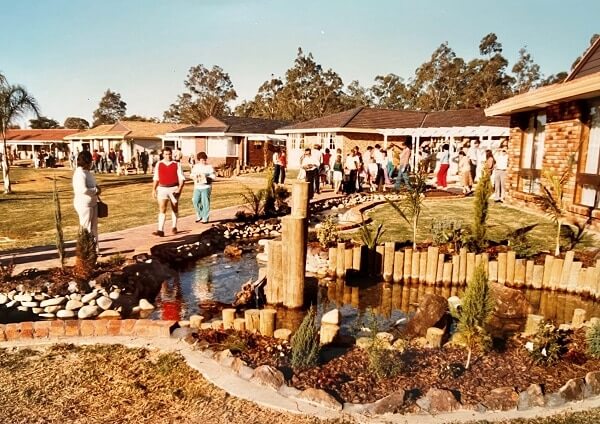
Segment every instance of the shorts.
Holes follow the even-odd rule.
[[[175,195],[177,192],[179,188],[178,186],[167,187],[163,187],[159,186],[158,188],[157,186],[157,199],[160,200],[165,200],[169,199],[173,204],[177,204],[177,198]]]

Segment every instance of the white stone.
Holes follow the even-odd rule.
[[[7,293],[7,295],[8,299],[13,300],[14,300],[14,296],[18,293],[14,289]]]
[[[96,316],[100,313],[100,309],[96,306],[90,305],[86,305],[79,309],[78,313],[77,315],[79,319],[84,319],[91,318]]]
[[[3,305],[8,302],[8,296],[6,294],[2,293],[0,293],[0,305]]]
[[[200,315],[192,315],[189,320],[190,322],[190,327],[192,328],[199,329],[201,326],[202,322],[204,319],[204,317]]]
[[[51,313],[43,313],[38,315],[40,316],[38,317],[45,319],[53,319],[55,318],[55,314]]]
[[[110,309],[113,303],[113,302],[110,298],[103,296],[95,300],[96,301],[97,305],[104,310],[106,310]]]
[[[339,310],[340,309],[334,309],[324,314],[323,315],[321,321],[322,324],[326,324],[339,325],[339,324],[341,320],[341,314]]]
[[[151,304],[148,300],[144,299],[140,299],[139,303],[138,307],[139,306],[141,310],[151,310],[155,309],[154,305]]]
[[[132,308],[132,313],[136,314],[140,312],[141,310],[142,309],[138,306],[136,306]]]
[[[44,309],[44,312],[47,313],[55,314],[57,312],[62,309],[62,306],[60,305],[54,305],[50,306],[46,306]]]
[[[459,297],[457,296],[452,296],[448,298],[448,305],[450,310],[456,309],[461,305],[461,301]]]
[[[380,340],[386,341],[390,343],[394,340],[394,336],[390,333],[386,332],[378,332],[375,337]]]
[[[26,302],[21,302],[21,306],[31,308],[37,307],[39,306],[38,302],[32,301],[24,301]]]
[[[72,318],[76,316],[74,311],[72,310],[60,310],[56,313],[56,317],[59,318]]]
[[[74,293],[72,294],[68,297],[72,300],[82,301],[82,295],[78,293]]]
[[[47,298],[49,296],[39,293],[41,294],[36,294],[33,296],[33,300],[37,301],[41,301]]]
[[[35,314],[39,314],[44,312],[44,308],[37,307],[33,307],[35,308],[32,308],[32,312]]]
[[[109,298],[113,300],[117,300],[120,296],[120,290],[114,290],[116,291],[111,291],[109,294]]]
[[[122,316],[121,315],[118,311],[114,310],[106,310],[102,312],[98,315],[99,320],[100,319],[118,319]]]
[[[25,306],[17,306],[17,310],[21,311],[26,312],[30,309],[29,308]]]
[[[65,297],[61,296],[44,300],[40,303],[40,307],[44,307],[60,305],[65,302]]]
[[[94,291],[91,292],[86,294],[81,298],[81,301],[84,303],[90,303],[90,302],[98,297],[98,293]]]
[[[68,301],[65,307],[66,310],[75,310],[80,308],[85,305],[79,300],[73,300],[73,299]]]
[[[76,281],[70,281],[68,285],[68,290],[70,293],[74,293],[78,291],[78,285]]]
[[[6,306],[7,308],[11,308],[18,303],[17,300],[12,300],[7,303],[6,302]]]
[[[22,293],[24,294],[19,294],[15,295],[13,299],[20,302],[30,302],[34,299],[33,298],[31,295]]]
[[[256,257],[256,258],[258,262],[267,263],[268,259],[268,254],[266,253],[258,253]]]

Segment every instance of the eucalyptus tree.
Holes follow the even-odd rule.
[[[107,89],[100,101],[97,109],[93,113],[94,120],[93,125],[95,127],[104,124],[113,124],[120,120],[125,116],[126,110],[126,102],[123,101],[120,93],[111,91],[110,89]]]

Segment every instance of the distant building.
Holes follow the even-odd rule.
[[[114,124],[100,125],[96,127],[69,135],[64,138],[69,144],[71,150],[75,152],[85,150],[103,150],[107,152],[112,148],[116,150],[123,150],[123,155],[126,162],[129,162],[131,158],[136,152],[145,150],[149,152],[161,150],[162,144],[161,135],[174,130],[187,126],[187,124],[157,123],[152,122],[130,121],[120,121]]]
[[[165,133],[162,137],[163,145],[181,149],[184,159],[203,151],[208,155],[208,161],[215,166],[226,165],[231,167],[240,166],[264,166],[270,164],[272,157],[272,147],[276,145],[285,145],[285,136],[275,134],[276,129],[289,123],[286,121],[229,116],[222,117],[209,117],[196,125],[190,125]]]
[[[509,164],[508,176],[510,188],[510,198],[512,202],[534,207],[543,182],[543,172],[547,170],[559,175],[567,168],[569,155],[574,155],[575,163],[565,189],[564,198],[571,218],[580,221],[589,220],[593,228],[600,230],[600,38],[588,50],[564,82],[530,91],[499,102],[487,108],[485,113],[491,116],[505,115],[510,117]]]
[[[33,159],[34,152],[44,151],[53,153],[55,157],[62,159],[68,153],[68,145],[64,142],[64,137],[78,132],[78,130],[68,129],[9,129],[7,132],[7,147],[9,151],[13,152],[16,160]],[[0,140],[0,147],[2,147],[2,140]],[[4,152],[1,148],[0,152]]]

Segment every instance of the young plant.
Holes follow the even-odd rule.
[[[14,256],[12,256],[9,262],[5,265],[4,265],[0,263],[0,282],[8,282],[10,279],[14,270],[15,266],[14,260]]]
[[[302,370],[316,365],[319,359],[320,345],[318,332],[316,326],[316,314],[315,309],[311,307],[302,322],[298,329],[291,339],[291,357],[290,364],[293,369]]]
[[[463,297],[460,311],[451,308],[451,315],[458,320],[457,329],[457,333],[464,343],[468,351],[467,360],[465,366],[468,370],[470,366],[473,348],[478,345],[486,349],[490,347],[491,339],[485,328],[491,317],[494,307],[494,301],[486,272],[483,265],[479,264],[475,269],[472,277],[468,284]]]
[[[64,269],[65,263],[65,247],[63,231],[62,217],[60,201],[57,185],[56,178],[54,178],[53,197],[54,210],[54,214],[56,234],[56,245],[59,257],[61,268]]]
[[[535,228],[539,224],[532,224],[522,227],[518,228],[515,230],[509,230],[506,236],[506,241],[509,248],[516,253],[517,258],[528,258],[536,254],[536,250],[532,246],[528,237],[528,233]]]
[[[431,235],[434,245],[440,246],[441,245],[450,245],[454,251],[458,251],[462,246],[463,241],[465,237],[465,231],[462,226],[462,221],[454,218],[433,219],[430,228]]]
[[[490,176],[488,172],[483,172],[483,173],[476,187],[474,199],[474,205],[473,222],[471,230],[471,244],[476,251],[479,252],[483,251],[487,245],[487,241],[486,236],[487,228],[486,224],[489,210],[489,199],[493,192]]]
[[[596,359],[600,359],[600,322],[597,322],[591,326],[586,335],[587,351],[589,355]]]
[[[264,190],[264,209],[265,215],[270,216],[275,216],[277,211],[276,210],[276,205],[275,186],[273,176],[273,172],[272,168],[267,168],[267,184]]]
[[[93,235],[86,228],[80,228],[78,235],[76,249],[76,260],[74,268],[74,273],[80,280],[88,280],[91,276],[94,270],[96,264],[97,258],[96,242]]]
[[[357,323],[361,330],[365,329],[369,331],[371,342],[366,351],[369,363],[368,367],[369,371],[379,379],[394,377],[401,372],[403,363],[400,352],[394,349],[390,349],[389,345],[382,339],[376,336],[381,330],[381,323],[379,318],[374,314],[372,310],[368,309],[363,316]]]
[[[552,170],[544,168],[543,175],[545,182],[542,186],[541,196],[539,196],[542,205],[550,219],[557,225],[556,237],[555,256],[560,256],[560,248],[561,228],[564,222],[566,211],[566,206],[563,198],[566,185],[572,174],[572,168],[575,161],[575,157],[572,152],[568,158],[567,166],[562,173],[558,174]]]
[[[557,362],[566,351],[567,335],[565,331],[562,331],[555,327],[552,322],[542,320],[539,325],[537,332],[531,341],[525,344],[534,363],[547,366],[551,365]]]
[[[383,228],[383,224],[378,224],[375,230],[364,220],[364,215],[361,214],[361,225],[359,228],[359,234],[361,241],[370,251],[374,251],[379,243],[379,242],[385,231]]]
[[[241,193],[245,208],[249,211],[253,218],[257,218],[263,213],[264,209],[264,202],[267,196],[267,193],[265,189],[258,190],[256,193],[250,187],[243,185],[245,192]]]
[[[320,224],[316,232],[319,243],[324,247],[329,247],[334,245],[339,241],[339,236],[337,228],[337,224],[331,215],[325,218]]]
[[[413,249],[416,249],[417,245],[417,233],[419,218],[423,209],[424,199],[425,201],[426,183],[427,175],[422,167],[421,169],[410,176],[410,183],[407,189],[406,195],[399,200],[394,202],[386,198],[386,200],[400,216],[403,219],[412,227],[413,237]]]

